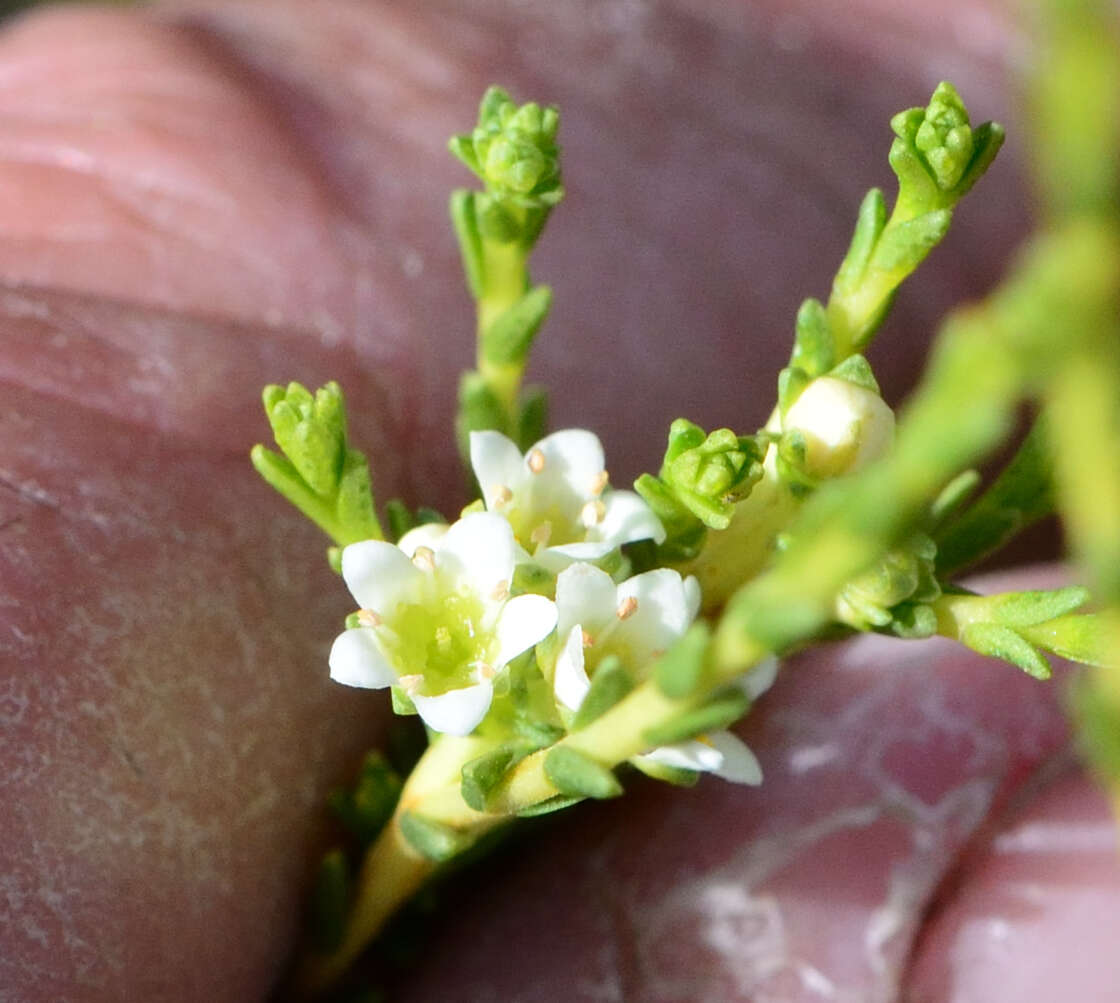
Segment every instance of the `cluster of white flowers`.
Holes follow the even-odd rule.
[[[552,687],[560,717],[569,722],[589,690],[597,665],[613,654],[636,682],[646,677],[657,657],[685,633],[701,605],[698,583],[670,569],[656,569],[617,583],[595,564],[626,543],[647,539],[663,542],[665,529],[637,494],[610,489],[600,440],[587,430],[564,430],[544,438],[523,455],[513,442],[497,432],[473,432],[469,451],[486,510],[470,512],[451,525],[429,524],[410,531],[395,545],[380,541],[357,542],[342,551],[342,576],[359,606],[358,624],[337,637],[330,655],[331,676],[338,682],[366,688],[400,687],[430,729],[452,735],[470,735],[486,717],[494,697],[494,684],[511,660],[556,634],[553,642],[538,649],[540,668]],[[751,751],[728,731],[649,751],[643,761],[709,772],[743,783],[759,783],[762,774]],[[510,595],[516,565],[529,562],[557,574],[555,600],[537,594]],[[773,666],[757,666],[745,684],[755,696],[773,679]]]

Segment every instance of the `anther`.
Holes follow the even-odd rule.
[[[371,609],[360,609],[357,614],[358,621],[362,626],[375,628],[381,626],[383,622],[381,616]]]
[[[545,467],[546,460],[543,451],[538,448],[534,448],[529,454],[527,460],[528,466],[531,472],[535,474],[541,473]]]
[[[415,695],[419,690],[423,680],[422,674],[411,674],[399,677],[398,684],[408,695]]]
[[[500,508],[508,504],[513,498],[513,492],[507,485],[499,485],[492,490],[493,507]]]
[[[616,608],[616,615],[619,620],[625,620],[634,614],[638,608],[638,600],[633,596],[629,596]]]
[[[490,598],[496,601],[501,601],[509,598],[510,594],[509,587],[509,582],[505,580],[501,580],[495,586],[490,593]]]
[[[413,554],[412,561],[415,566],[422,571],[434,571],[435,567],[435,556],[434,552],[431,548],[424,546],[418,546]]]
[[[552,533],[552,523],[548,520],[544,520],[534,528],[530,535],[530,541],[534,544],[540,546],[547,546]]]
[[[484,661],[475,662],[477,674],[480,681],[487,680],[491,680],[497,675],[497,671],[494,666]]]
[[[596,499],[585,504],[581,510],[580,518],[582,523],[589,528],[593,527],[604,520],[606,512],[606,506],[603,501]]]
[[[591,648],[594,644],[594,639],[590,633],[585,629],[581,630],[582,640],[582,646],[585,648]]]
[[[604,469],[597,474],[593,480],[591,486],[591,494],[595,496],[600,496],[607,486],[609,481],[609,473]]]

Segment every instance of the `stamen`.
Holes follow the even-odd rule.
[[[638,600],[633,596],[629,596],[616,608],[616,615],[619,620],[625,620],[634,614],[638,608]]]
[[[552,523],[548,520],[544,520],[534,528],[530,535],[530,541],[537,546],[547,546],[552,533]]]
[[[593,646],[595,642],[591,634],[585,629],[581,630],[582,638],[582,644],[584,648],[589,648]]]
[[[607,486],[609,481],[609,473],[604,469],[597,474],[593,480],[590,488],[592,496],[600,496]]]
[[[415,551],[412,558],[413,563],[419,570],[430,572],[435,570],[435,556],[434,552],[431,548],[424,546],[418,546]]]
[[[534,448],[529,454],[527,458],[527,463],[529,468],[532,473],[537,474],[541,473],[545,467],[546,459],[544,453],[538,448]]]
[[[439,626],[435,629],[434,636],[437,648],[441,653],[445,654],[450,651],[452,640],[450,629],[445,626]]]
[[[418,692],[423,681],[422,675],[418,674],[412,674],[399,677],[398,684],[409,696],[414,695]]]
[[[488,680],[492,680],[497,674],[497,669],[492,665],[484,661],[479,661],[474,663],[479,681]]]
[[[596,499],[585,504],[581,510],[580,518],[582,523],[590,529],[603,521],[606,513],[606,507],[603,501]]]
[[[502,580],[498,582],[490,593],[490,598],[497,601],[502,601],[508,599],[510,595],[508,580]]]
[[[499,485],[496,487],[492,488],[492,503],[494,508],[501,508],[509,504],[513,497],[513,492],[507,485]]]
[[[375,628],[381,626],[383,621],[380,615],[371,609],[362,609],[357,612],[358,621],[362,626]]]

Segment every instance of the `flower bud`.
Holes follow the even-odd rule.
[[[885,453],[893,441],[894,414],[877,393],[854,383],[833,377],[822,377],[812,382],[789,409],[783,423],[783,431],[800,433],[805,445],[804,469],[807,474],[818,479],[837,477],[862,468]]]

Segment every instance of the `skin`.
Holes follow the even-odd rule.
[[[694,0],[646,6],[427,2],[415,11],[386,3],[170,3],[149,11],[41,10],[0,32],[0,371],[6,402],[0,410],[0,789],[0,986],[12,1001],[262,999],[280,975],[297,933],[302,884],[323,833],[317,806],[387,729],[384,696],[340,689],[326,678],[326,648],[349,608],[344,590],[320,559],[323,540],[255,479],[245,452],[267,433],[257,397],[265,381],[343,382],[356,439],[372,458],[378,495],[454,507],[463,499],[449,431],[456,374],[471,358],[469,307],[443,211],[448,190],[467,179],[442,149],[491,80],[563,107],[568,197],[533,263],[558,300],[535,358],[534,377],[555,387],[553,423],[600,429],[617,486],[657,461],[672,417],[750,429],[765,419],[799,299],[825,293],[866,187],[889,184],[886,120],[949,75],[978,116],[1008,123],[1010,147],[896,308],[872,357],[890,400],[900,400],[946,307],[990,289],[1029,224],[1029,197],[1017,159],[1022,130],[1005,75],[1024,39],[1002,9],[959,2],[927,14],[921,5],[761,3],[746,10]],[[1104,803],[1072,761],[1059,690],[939,643],[903,645],[870,638],[794,660],[743,729],[768,777],[757,791],[706,781],[688,793],[634,781],[624,801],[561,815],[448,888],[419,969],[395,987],[393,999],[881,1001],[1107,1000],[1120,972],[1105,939],[1120,915],[1113,832]]]

